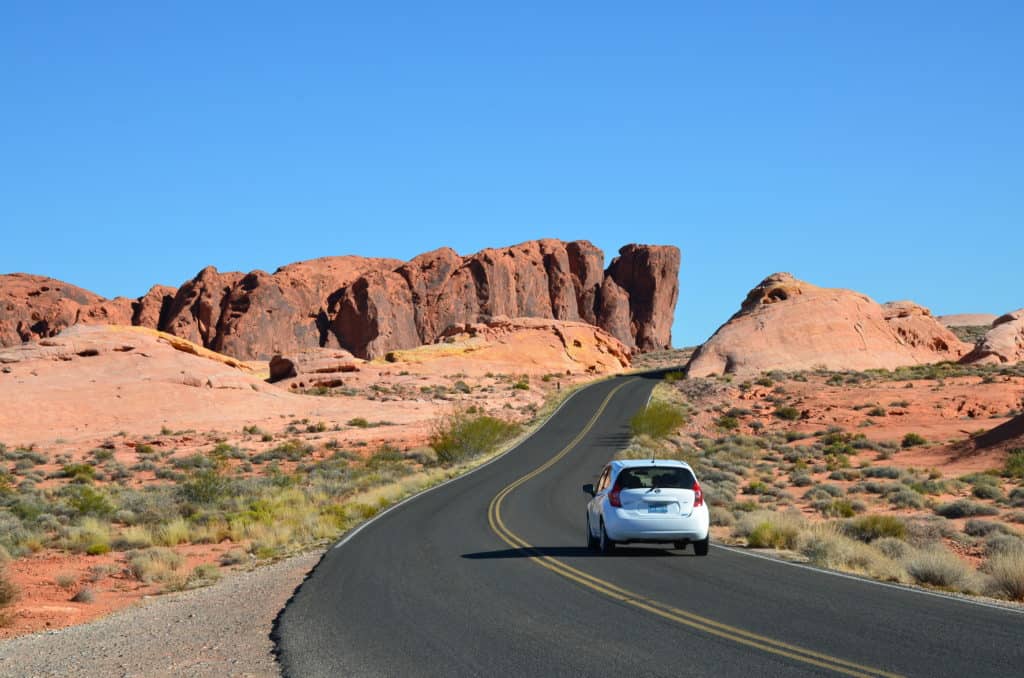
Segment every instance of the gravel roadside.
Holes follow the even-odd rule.
[[[138,677],[179,676],[197,677],[216,676],[280,676],[269,635],[275,618],[307,573],[320,561],[321,548],[268,566],[234,574],[211,587],[150,598],[135,606],[85,625],[0,641],[0,676],[66,676],[70,675]]]

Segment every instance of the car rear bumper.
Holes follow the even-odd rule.
[[[684,541],[701,541],[709,535],[709,515],[706,505],[694,509],[690,516],[666,515],[651,516],[624,509],[614,509],[605,512],[604,518],[606,531],[611,539],[618,542],[637,541],[663,542]]]

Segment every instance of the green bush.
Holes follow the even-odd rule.
[[[924,437],[916,433],[907,433],[903,438],[900,445],[904,448],[908,448],[924,444],[927,442]]]
[[[849,522],[843,526],[844,532],[851,537],[866,542],[870,542],[883,538],[890,538],[903,539],[906,535],[906,524],[896,516],[878,514],[865,516]]]
[[[486,415],[473,415],[463,412],[457,412],[440,420],[435,426],[428,443],[435,451],[438,461],[443,464],[456,463],[476,456],[494,451],[502,443],[516,435],[520,429],[519,425]]]
[[[1019,478],[1024,478],[1024,449],[1013,449],[1009,454],[1004,469],[1004,474],[1010,477]]]
[[[960,499],[949,503],[943,504],[935,508],[935,513],[946,518],[954,519],[959,518],[977,516],[987,516],[999,514],[999,510],[993,507],[964,499]]]
[[[680,409],[668,402],[656,400],[650,402],[648,406],[634,415],[630,421],[631,428],[633,435],[647,435],[653,438],[663,438],[677,430],[685,421],[685,417]]]
[[[792,406],[783,406],[778,408],[774,411],[774,415],[778,418],[790,421],[794,421],[800,418],[801,414],[799,410]]]
[[[66,495],[68,504],[80,515],[88,515],[101,517],[110,515],[114,510],[114,506],[104,493],[87,485],[76,485],[67,487],[64,491]]]
[[[716,425],[723,430],[736,430],[739,426],[739,419],[734,416],[724,415],[717,420]]]

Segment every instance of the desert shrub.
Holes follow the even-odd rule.
[[[905,538],[907,532],[905,523],[896,516],[877,514],[862,517],[844,524],[843,531],[846,535],[864,542],[871,542],[884,538],[892,538],[901,539]]]
[[[656,439],[663,438],[677,430],[685,421],[685,417],[679,408],[666,401],[654,400],[645,408],[634,415],[630,421],[631,430],[634,436],[647,435]]]
[[[935,513],[946,518],[954,519],[966,517],[995,515],[999,513],[998,509],[993,507],[975,502],[965,499],[960,499],[952,502],[940,505],[935,508]]]
[[[170,549],[162,547],[155,547],[150,549],[128,552],[127,557],[130,573],[137,579],[144,582],[164,582],[173,577],[184,562],[184,558]]]
[[[797,487],[806,487],[813,484],[813,478],[805,472],[800,473],[795,473],[791,475],[790,482]]]
[[[908,556],[912,551],[912,547],[900,538],[890,537],[883,537],[872,542],[872,545],[887,557],[894,560],[902,560]]]
[[[795,549],[801,531],[805,526],[805,522],[802,516],[797,512],[776,513],[772,512],[758,511],[742,516],[737,522],[733,530],[734,536],[745,538],[749,547],[758,548]]]
[[[734,514],[725,507],[717,506],[710,511],[710,521],[712,525],[730,527],[734,525],[736,521]]]
[[[722,415],[716,422],[717,427],[724,430],[734,430],[740,427],[739,420],[736,416]]]
[[[913,578],[916,583],[954,590],[970,590],[974,581],[974,573],[966,563],[954,554],[940,547],[936,547],[919,551],[908,556],[904,562],[907,573]]]
[[[228,493],[230,486],[230,481],[214,468],[209,468],[194,472],[188,479],[181,483],[178,489],[181,496],[185,501],[203,505],[215,503]]]
[[[1010,451],[1004,467],[1004,475],[1016,478],[1024,478],[1024,449],[1015,449]]]
[[[805,500],[828,499],[841,497],[845,495],[845,491],[840,487],[834,485],[823,484],[814,487],[806,492],[804,496]]]
[[[898,479],[901,474],[900,470],[894,467],[880,466],[882,467],[869,467],[862,470],[864,477],[873,478]]]
[[[187,521],[183,518],[179,517],[158,528],[154,536],[156,543],[162,546],[176,546],[176,545],[189,542],[190,529]]]
[[[820,500],[812,503],[812,507],[819,511],[823,516],[832,517],[848,518],[854,516],[858,511],[854,503],[846,499],[834,499],[830,500]]]
[[[436,422],[428,443],[436,452],[438,461],[443,464],[455,463],[496,450],[499,445],[517,434],[520,428],[517,424],[486,415],[472,415],[462,412],[456,412]]]
[[[792,406],[782,406],[775,409],[774,414],[777,418],[789,421],[794,421],[800,418],[801,414],[799,410]]]
[[[901,572],[900,567],[881,552],[862,542],[854,540],[837,533],[829,525],[818,525],[800,535],[798,549],[811,563],[820,567],[864,573],[886,580],[900,580]]]
[[[977,537],[986,537],[993,534],[1016,534],[1010,527],[998,522],[973,519],[969,519],[965,525],[964,532],[969,535]]]
[[[871,409],[867,412],[867,416],[874,417],[883,417],[887,415],[886,410],[880,406],[876,406]]]
[[[384,445],[366,460],[366,467],[373,469],[399,464],[404,461],[404,456],[398,448],[390,445]]]
[[[347,425],[354,427],[361,428],[367,428],[370,426],[370,422],[366,419],[362,417],[354,417],[347,421]]]
[[[18,599],[19,590],[15,583],[8,577],[2,565],[0,565],[0,609],[7,607],[14,603]]]
[[[213,584],[221,579],[222,574],[218,566],[211,563],[197,565],[188,576],[186,584],[187,588],[196,588]]]
[[[985,550],[988,555],[992,555],[1016,551],[1024,551],[1024,541],[1018,535],[1004,533],[1002,534],[993,534],[986,538],[985,543]]]
[[[1009,499],[1011,506],[1018,507],[1024,506],[1024,486],[1012,489],[1009,495]]]
[[[222,566],[228,566],[241,564],[248,561],[248,555],[242,548],[234,548],[225,552],[219,557],[219,561]]]
[[[1017,551],[997,554],[988,559],[983,568],[990,576],[992,581],[991,588],[996,595],[1018,601],[1024,601],[1024,551]]]
[[[925,438],[916,433],[907,433],[903,438],[900,445],[904,448],[908,448],[925,444],[927,442]]]
[[[83,519],[79,524],[65,529],[62,543],[63,547],[73,551],[90,555],[100,555],[110,551],[110,529],[108,524],[94,518],[88,517]]]
[[[68,572],[61,572],[54,578],[54,582],[60,587],[64,589],[69,589],[73,587],[77,584],[78,578],[76,574]]]
[[[95,593],[90,587],[84,587],[69,599],[72,602],[82,603],[86,604],[91,603],[95,600]]]
[[[905,518],[907,530],[907,541],[917,547],[926,547],[931,546],[944,539],[951,539],[957,537],[958,533],[956,527],[943,518],[936,516],[920,515]]]
[[[923,508],[925,503],[922,495],[911,488],[905,486],[901,486],[885,494],[890,504],[898,508]]]
[[[269,450],[253,456],[252,461],[258,463],[274,460],[284,460],[296,462],[300,461],[312,454],[314,450],[313,446],[309,445],[298,439],[293,439],[280,444]]]
[[[984,484],[986,485],[977,485],[973,488],[972,493],[974,497],[981,499],[996,500],[1000,500],[1006,498],[1002,491],[998,486]]]
[[[96,471],[95,467],[87,463],[74,463],[64,465],[61,470],[60,475],[63,477],[72,479],[74,482],[85,483],[91,482],[96,477]]]
[[[133,525],[122,529],[113,541],[114,548],[121,550],[145,548],[151,546],[153,542],[152,534],[146,526],[138,525]]]

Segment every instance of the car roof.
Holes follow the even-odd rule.
[[[644,467],[650,467],[654,466],[667,467],[685,468],[692,471],[690,465],[682,461],[671,459],[658,459],[639,459],[613,460],[611,463],[612,469],[617,472],[625,468]]]

